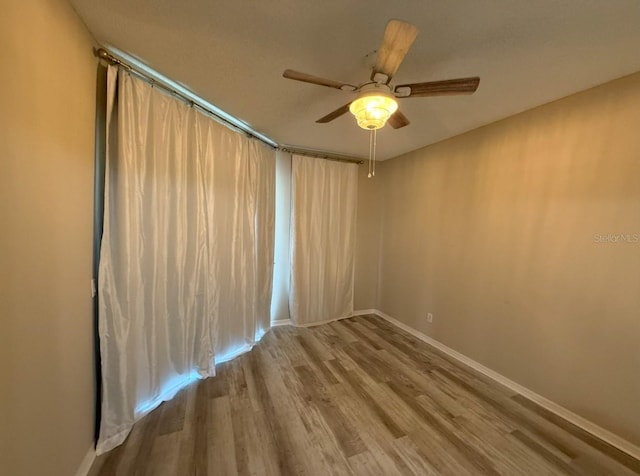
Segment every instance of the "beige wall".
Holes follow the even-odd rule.
[[[640,437],[640,243],[595,243],[594,234],[640,234],[640,73],[561,100],[381,164],[373,191],[367,188],[361,194],[379,194],[383,210],[383,223],[379,293],[376,307],[513,380],[639,445]],[[360,222],[370,220],[370,210],[360,202]],[[358,263],[367,262],[366,270],[359,269],[357,276],[370,275],[369,263],[359,255]],[[434,324],[426,324],[426,312],[434,313]],[[368,229],[359,222],[361,236]]]
[[[367,163],[359,166],[358,200],[354,284],[354,310],[360,310],[375,309],[378,301],[379,252],[381,236],[382,215],[379,189],[376,178],[367,179],[368,171]]]
[[[92,444],[94,401],[91,300],[90,296],[95,82],[96,63],[91,52],[92,39],[65,0],[31,0],[27,1],[2,1],[0,19],[0,46],[2,66],[0,73],[0,154],[2,165],[0,176],[0,280],[1,319],[0,324],[0,416],[0,473],[13,476],[69,476],[74,474]]]

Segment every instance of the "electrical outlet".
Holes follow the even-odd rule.
[[[432,323],[433,321],[433,314],[429,312],[427,314],[427,321],[428,323]]]

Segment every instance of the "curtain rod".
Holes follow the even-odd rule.
[[[357,159],[319,151],[312,151],[294,147],[278,145],[275,141],[254,131],[240,122],[236,123],[224,117],[206,105],[204,100],[198,101],[199,97],[187,90],[189,95],[178,90],[169,83],[163,80],[160,74],[155,75],[148,72],[126,60],[113,54],[104,48],[101,47],[94,49],[94,54],[100,59],[112,64],[116,64],[154,86],[158,87],[209,115],[219,122],[237,131],[261,142],[270,147],[286,152],[322,159],[361,164],[365,162],[361,159]]]
[[[166,91],[172,95],[210,115],[216,120],[233,129],[265,144],[273,148],[278,148],[277,143],[265,136],[262,136],[249,128],[245,127],[240,122],[235,123],[198,101],[198,96],[188,91],[193,97],[188,96],[171,85],[125,60],[115,55],[103,48],[98,48],[93,51],[98,58],[112,64],[116,64],[139,77],[143,80]]]
[[[360,164],[364,163],[364,159],[355,158],[317,151],[310,150],[292,147],[290,146],[282,146],[277,149],[282,151],[287,152],[294,154],[307,156],[310,157],[328,160],[351,163]]]

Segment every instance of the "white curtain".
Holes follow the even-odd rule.
[[[123,442],[134,422],[190,381],[215,374],[215,364],[247,350],[269,329],[273,258],[275,151],[223,126],[204,114],[125,72],[110,68],[108,76],[108,135],[104,225],[99,276],[100,319],[99,324],[103,379],[102,421],[97,453],[103,453]]]
[[[272,322],[277,325],[278,321],[285,322],[290,321],[289,302],[291,265],[290,260],[290,240],[291,232],[290,228],[291,212],[291,153],[279,150],[276,154],[276,185],[275,208],[275,254],[271,314]]]
[[[291,318],[296,325],[311,325],[351,315],[353,311],[353,288],[356,214],[357,200],[357,165],[294,155],[292,161],[291,246],[291,265],[290,302]]]

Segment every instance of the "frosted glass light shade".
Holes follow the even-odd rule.
[[[389,118],[397,109],[398,105],[393,96],[375,91],[373,92],[364,94],[350,104],[349,109],[351,113],[355,116],[358,124],[362,128],[368,130],[374,130],[383,127]]]

